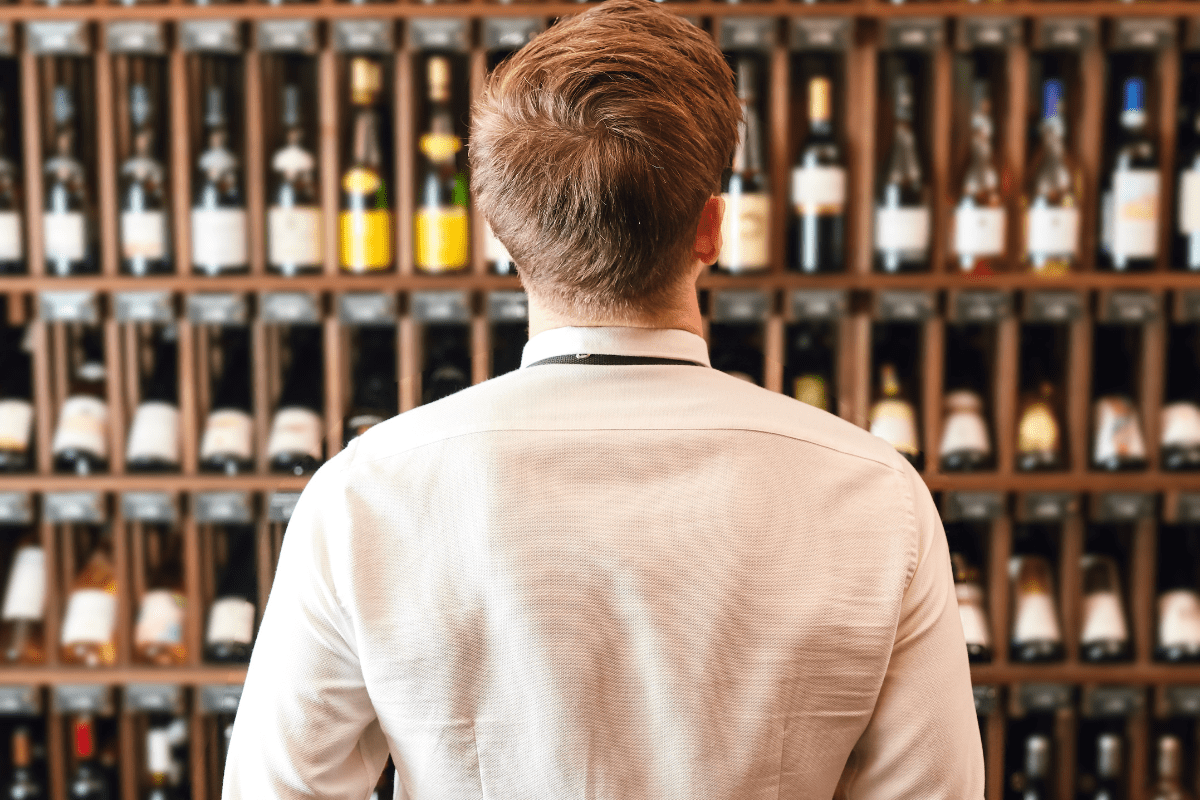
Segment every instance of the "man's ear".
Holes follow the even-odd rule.
[[[714,195],[707,200],[702,210],[693,245],[692,256],[706,265],[711,265],[716,262],[722,245],[721,230],[721,224],[725,208],[724,198]]]

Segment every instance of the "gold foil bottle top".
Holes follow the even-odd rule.
[[[888,398],[894,398],[898,397],[900,393],[900,389],[897,371],[894,365],[887,363],[882,365],[881,370],[881,386],[883,395]]]
[[[813,77],[809,83],[809,116],[811,122],[829,122],[831,118],[831,88],[829,79],[825,77]]]
[[[450,66],[448,60],[443,56],[433,56],[427,61],[429,97],[434,102],[447,102],[450,98]]]
[[[382,71],[378,62],[363,56],[357,56],[352,59],[350,68],[351,102],[356,105],[373,105],[376,101],[382,87]]]

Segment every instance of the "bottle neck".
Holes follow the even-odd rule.
[[[354,143],[355,161],[358,165],[378,169],[380,161],[380,150],[379,145],[378,122],[375,112],[369,109],[361,109],[356,118]]]

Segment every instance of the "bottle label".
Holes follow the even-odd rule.
[[[1053,600],[1050,595],[1042,591],[1019,591],[1016,600],[1016,609],[1013,630],[1013,640],[1017,642],[1025,642],[1042,640],[1061,641],[1061,635]]]
[[[1096,401],[1094,414],[1096,422],[1094,446],[1094,459],[1098,462],[1106,461],[1110,459],[1144,459],[1146,454],[1145,446],[1135,408],[1125,397],[1101,397]]]
[[[81,643],[89,643],[101,645],[111,642],[115,628],[117,600],[115,595],[99,589],[79,589],[71,592],[62,631],[61,644],[66,645]]]
[[[1159,173],[1153,170],[1138,169],[1118,171],[1114,177],[1113,194],[1112,240],[1111,245],[1113,254],[1127,257],[1148,258],[1156,256],[1158,239],[1157,230],[1159,194]]]
[[[215,600],[211,609],[206,634],[206,642],[210,644],[221,642],[231,642],[249,645],[252,641],[256,610],[255,605],[242,598],[232,597]]]
[[[733,195],[724,192],[725,209],[721,225],[722,246],[717,261],[723,269],[737,271],[767,269],[770,264],[768,233],[770,209],[770,196],[764,193],[750,193]]]
[[[832,166],[807,166],[793,168],[791,185],[793,206],[797,214],[838,215],[843,213],[846,195],[846,176],[844,168]]]
[[[875,214],[875,243],[877,251],[896,251],[916,257],[922,257],[927,253],[930,235],[930,213],[928,207],[914,208],[877,208]]]
[[[52,447],[54,454],[73,449],[92,453],[101,458],[106,458],[108,451],[108,411],[106,403],[101,399],[88,395],[79,395],[67,399],[63,404]]]
[[[956,411],[947,415],[944,425],[940,449],[941,456],[959,452],[970,452],[991,453],[990,442],[986,424],[981,414],[973,411]]]
[[[961,622],[966,643],[989,647],[991,642],[986,616],[982,607],[982,591],[980,587],[974,584],[964,583],[957,583],[955,586]]]
[[[1181,173],[1180,179],[1179,202],[1179,225],[1181,233],[1186,234],[1200,233],[1200,171],[1194,170],[1188,170]]]
[[[466,208],[456,205],[446,207],[418,209],[415,219],[415,241],[416,267],[426,272],[438,272],[458,269],[466,266],[468,262],[468,216]]]
[[[192,209],[192,255],[194,266],[217,269],[243,267],[247,262],[246,223],[246,211],[241,208],[220,208],[216,209]]]
[[[5,621],[16,620],[42,620],[44,612],[46,581],[45,554],[40,546],[24,546],[17,552],[10,570],[1,618]]]
[[[1194,402],[1183,401],[1168,404],[1163,410],[1163,429],[1161,442],[1164,447],[1175,446],[1191,447],[1200,444],[1200,407]]]
[[[126,456],[129,460],[142,459],[151,459],[173,464],[179,464],[179,412],[177,407],[170,403],[157,401],[147,401],[139,405],[131,425]]]
[[[163,259],[166,249],[166,214],[160,210],[151,211],[122,211],[120,222],[120,233],[122,254],[125,259],[142,258],[150,260]]]
[[[1120,599],[1115,592],[1094,592],[1085,595],[1083,599],[1083,627],[1080,641],[1084,644],[1108,640],[1124,641],[1128,639],[1126,622]]]
[[[84,213],[77,211],[67,211],[65,212],[45,212],[43,216],[43,233],[44,251],[47,259],[52,260],[77,261],[84,259],[86,246],[86,227]]]
[[[297,207],[291,208],[271,207],[268,211],[268,238],[269,246],[268,259],[270,264],[277,266],[320,264],[322,260],[321,211],[316,207]]]
[[[16,399],[0,400],[0,449],[11,451],[19,451],[24,452],[28,450],[32,434],[34,409],[32,404],[28,401]]]
[[[154,590],[146,593],[143,598],[135,629],[135,644],[177,644],[182,643],[186,601],[182,594],[165,590]]]
[[[1058,208],[1034,207],[1028,211],[1026,253],[1042,255],[1059,255],[1073,257],[1078,253],[1079,213],[1076,208]]]
[[[494,234],[490,226],[484,221],[484,230],[485,256],[487,262],[491,264],[506,264],[511,263],[512,259],[506,248]]]
[[[1194,590],[1178,589],[1165,592],[1159,596],[1159,643],[1163,646],[1186,646],[1200,644],[1200,598]]]
[[[820,374],[808,374],[796,378],[794,382],[794,395],[795,399],[820,409],[828,411],[828,400],[825,379]]]
[[[237,409],[218,409],[208,415],[200,450],[201,459],[217,456],[230,456],[243,460],[250,460],[252,456],[252,419],[248,413]]]
[[[283,453],[302,453],[310,455],[318,461],[322,459],[322,442],[321,417],[309,409],[298,407],[287,407],[279,410],[275,415],[268,443],[268,456],[272,458]]]
[[[355,272],[387,270],[391,264],[391,219],[388,210],[375,209],[363,211],[343,211],[340,217],[341,264],[344,269]]]
[[[913,407],[907,401],[895,399],[885,399],[877,402],[871,410],[870,432],[888,442],[900,452],[915,455],[920,452],[917,440],[917,432]]]
[[[21,216],[17,211],[0,211],[0,261],[14,261],[22,259],[24,255]]]
[[[954,252],[959,255],[972,256],[998,256],[1004,253],[1005,223],[1005,210],[1001,208],[987,208],[959,207],[955,213],[955,227]]]

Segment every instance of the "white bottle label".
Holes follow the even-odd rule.
[[[1073,256],[1077,253],[1079,237],[1079,211],[1074,208],[1052,208],[1036,207],[1030,209],[1028,213],[1026,252],[1031,254]]]
[[[1039,592],[1019,592],[1016,599],[1016,610],[1013,631],[1013,639],[1017,642],[1027,642],[1040,640],[1061,641],[1061,633],[1055,612],[1054,601],[1047,593]]]
[[[990,636],[986,616],[983,611],[982,604],[982,591],[979,586],[967,583],[958,583],[955,587],[962,626],[965,640],[967,644],[974,644],[990,648]]]
[[[66,645],[81,643],[105,644],[111,641],[115,629],[117,600],[115,595],[98,589],[81,589],[71,592],[62,631],[61,644]]]
[[[159,209],[149,211],[125,211],[121,214],[120,231],[122,254],[124,258],[130,259],[140,257],[149,260],[155,260],[164,258],[166,247],[166,214]]]
[[[1112,250],[1114,254],[1128,257],[1145,258],[1155,257],[1157,251],[1158,235],[1159,173],[1153,170],[1139,169],[1118,171],[1114,177],[1113,194],[1114,198],[1112,240]]]
[[[77,211],[45,212],[43,216],[43,233],[44,251],[47,259],[56,260],[78,261],[84,258],[86,241],[86,227],[84,213]]]
[[[42,620],[44,612],[46,581],[45,554],[40,546],[24,546],[16,554],[9,575],[1,618],[5,621],[16,620]]]
[[[1109,396],[1098,399],[1095,404],[1095,416],[1096,424],[1094,446],[1094,459],[1099,462],[1114,458],[1142,459],[1146,457],[1146,450],[1136,410],[1126,398]]]
[[[511,256],[504,245],[494,234],[489,224],[484,222],[485,257],[487,262],[493,264],[506,264],[511,263]]]
[[[24,255],[21,216],[17,211],[0,211],[0,261],[13,261],[22,259]]]
[[[1182,401],[1169,404],[1163,408],[1163,427],[1161,443],[1164,447],[1173,446],[1194,446],[1200,443],[1200,406],[1193,402]]]
[[[240,208],[192,209],[192,258],[196,267],[231,268],[244,266],[247,262],[246,223],[246,211]]]
[[[875,246],[877,251],[898,251],[916,256],[922,256],[927,252],[930,238],[930,213],[927,207],[915,208],[876,208],[875,217]]]
[[[870,433],[887,441],[898,451],[915,455],[919,451],[915,418],[913,408],[908,402],[901,400],[890,399],[878,401],[872,409],[870,416]]]
[[[734,271],[762,270],[770,267],[768,231],[770,212],[770,196],[762,193],[750,193],[733,195],[724,193],[725,209],[721,224],[722,246],[717,260],[723,269]]]
[[[88,395],[69,397],[64,403],[61,411],[51,450],[56,454],[69,449],[74,449],[92,453],[101,458],[106,458],[108,453],[108,411],[106,403],[101,399]]]
[[[959,255],[974,256],[998,256],[1004,253],[1005,225],[1005,210],[1001,208],[987,208],[959,207],[955,213],[955,227],[954,252]]]
[[[185,612],[185,598],[180,594],[165,590],[154,590],[146,593],[143,598],[135,629],[135,643],[139,645],[146,644],[178,644],[182,641]]]
[[[1123,641],[1129,639],[1126,622],[1120,599],[1115,592],[1092,592],[1083,597],[1083,623],[1081,642],[1085,644],[1100,641],[1112,640]]]
[[[322,442],[321,417],[309,409],[297,407],[281,408],[275,415],[268,443],[268,458],[284,453],[306,453],[319,461],[322,457]]]
[[[250,460],[252,456],[252,421],[250,415],[238,409],[220,409],[209,413],[202,441],[200,455],[202,459],[220,455],[227,455],[244,460]]]
[[[34,410],[32,404],[28,401],[16,399],[0,400],[0,449],[24,451],[28,449],[32,432]]]
[[[1186,234],[1200,233],[1200,171],[1189,170],[1181,173],[1179,195],[1179,224],[1180,232]]]
[[[940,449],[940,456],[958,452],[975,452],[990,453],[990,443],[986,424],[982,416],[976,412],[959,411],[949,413],[945,420]]]
[[[276,266],[321,264],[323,259],[321,213],[320,209],[315,207],[297,207],[291,208],[271,207],[268,211],[268,223],[269,263]]]
[[[831,166],[807,166],[793,168],[791,185],[793,206],[798,214],[841,214],[844,208],[846,195],[846,176],[844,168]]]
[[[256,611],[255,605],[242,598],[233,597],[215,600],[211,609],[206,634],[206,641],[210,644],[217,642],[231,642],[251,644]]]
[[[1159,597],[1159,643],[1164,646],[1175,646],[1200,644],[1200,598],[1195,591],[1182,589],[1165,592]]]
[[[179,448],[179,412],[177,407],[170,403],[157,401],[147,401],[139,405],[131,425],[127,450],[127,460],[150,459],[176,464],[180,461]]]

